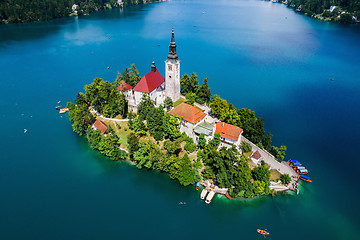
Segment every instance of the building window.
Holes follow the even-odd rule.
[[[171,71],[172,71],[172,65],[170,63],[168,66],[168,70]]]

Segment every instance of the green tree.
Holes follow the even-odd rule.
[[[291,181],[291,177],[287,174],[282,174],[280,177],[280,182],[281,180],[282,184],[286,184],[285,185],[290,183]]]
[[[79,92],[76,97],[75,100],[75,104],[78,105],[87,104],[86,100],[85,99],[85,94],[81,92]]]
[[[241,149],[246,153],[250,152],[252,149],[252,148],[251,144],[248,143],[244,141],[242,141],[241,144]]]
[[[93,130],[92,128],[88,128],[87,135],[87,139],[90,145],[93,149],[98,151],[99,149],[99,145],[103,138],[103,134],[99,131],[101,130]]]
[[[227,112],[229,109],[229,105],[226,100],[220,98],[220,96],[215,94],[215,95],[212,96],[212,100],[210,104],[211,110],[211,112],[217,116],[221,119],[225,119]]]
[[[69,109],[69,118],[72,123],[73,131],[79,134],[80,136],[86,132],[88,128],[95,120],[94,116],[91,114],[89,109],[87,105],[86,104],[76,105],[76,107],[74,103],[69,102],[68,101],[67,106]]]
[[[270,180],[270,171],[263,161],[262,162],[261,166],[257,167],[255,167],[252,171],[252,175],[254,179],[255,180],[260,181],[264,181],[262,182],[268,183]]]
[[[139,148],[139,139],[136,135],[135,133],[130,133],[127,138],[128,147],[130,155],[131,157]]]
[[[185,74],[184,74],[180,80],[180,88],[181,88],[180,90],[181,94],[185,96],[187,93],[191,91],[190,88],[190,79],[189,75]]]
[[[166,97],[166,99],[164,101],[164,105],[167,110],[169,110],[172,106],[173,108],[173,102],[171,98],[170,97]]]
[[[181,134],[178,129],[179,123],[178,119],[174,116],[166,113],[163,117],[163,127],[164,135],[166,139],[170,139],[172,140],[177,138],[180,137]]]
[[[187,154],[186,153],[182,159],[181,157],[181,170],[179,178],[179,181],[181,185],[187,186],[191,184],[194,184],[194,170],[193,170],[191,162]]]
[[[164,147],[166,151],[167,149],[167,153],[170,155],[174,155],[172,154],[178,155],[178,153],[179,153],[181,149],[180,150],[180,145],[178,141],[174,141],[168,140],[164,142]]]
[[[153,101],[151,101],[150,97],[146,94],[144,93],[142,97],[142,99],[139,105],[138,104],[137,112],[139,120],[142,121],[146,119],[146,117],[151,110],[155,108]]]
[[[200,149],[204,149],[206,145],[206,143],[205,134],[201,133],[203,134],[200,134],[198,142],[198,146]]]
[[[285,157],[287,148],[285,145],[284,146],[283,144],[280,148],[275,146],[272,146],[271,152],[280,163]]]
[[[201,86],[197,95],[198,97],[199,98],[204,102],[208,103],[210,100],[211,94],[212,96],[210,89],[208,85],[208,77],[206,77],[203,82],[202,86]]]
[[[212,167],[206,166],[205,167],[205,168],[202,173],[202,174],[205,180],[206,179],[210,179],[215,177],[215,175],[212,169],[210,168]]]
[[[342,14],[340,16],[340,20],[339,20],[341,23],[350,24],[352,23],[352,15],[347,13]]]
[[[163,139],[164,135],[163,126],[163,122],[164,112],[162,107],[161,106],[158,108],[152,108],[146,116],[147,126],[149,130],[151,136],[152,136],[158,141]]]
[[[220,142],[220,133],[215,133],[213,139],[211,140],[211,144],[216,148],[219,146]]]
[[[185,97],[186,97],[187,101],[185,102],[191,105],[194,105],[195,100],[196,96],[196,94],[192,92],[188,92]]]
[[[198,92],[199,88],[198,77],[196,73],[194,72],[193,72],[190,78],[190,87],[189,85],[190,89],[189,90],[194,93],[196,94]]]

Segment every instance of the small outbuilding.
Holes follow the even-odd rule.
[[[258,150],[254,152],[251,156],[252,161],[256,164],[258,164],[262,157],[259,151]]]
[[[94,129],[97,130],[95,129],[101,130],[99,131],[103,134],[105,134],[106,131],[108,127],[105,123],[100,120],[97,119],[94,123],[93,125],[93,129]]]
[[[132,92],[133,87],[125,82],[124,80],[121,80],[119,86],[116,88],[124,92],[125,97],[127,100],[132,98],[133,96],[133,90]]]

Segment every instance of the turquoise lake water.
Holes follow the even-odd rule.
[[[271,235],[267,239],[360,239],[360,215],[358,182],[360,133],[360,28],[323,22],[300,15],[283,5],[254,0],[240,1],[191,0],[187,1],[173,1],[98,12],[89,16],[61,19],[48,22],[0,26],[0,130],[1,134],[0,189],[0,239],[263,239],[255,232],[257,228],[268,229]],[[193,186],[184,188],[164,174],[138,169],[125,163],[111,161],[90,149],[85,139],[73,133],[67,115],[60,115],[54,108],[59,100],[63,106],[97,76],[113,82],[117,73],[134,62],[142,75],[148,73],[153,57],[161,74],[167,57],[171,28],[175,27],[175,37],[181,62],[181,74],[196,72],[201,80],[208,76],[211,90],[238,107],[249,107],[265,120],[265,129],[274,134],[273,145],[288,145],[287,158],[297,158],[309,169],[313,184],[302,183],[299,196],[287,194],[248,201],[240,200],[232,201],[216,196],[210,205],[203,204]]]

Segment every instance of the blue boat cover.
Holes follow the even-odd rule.
[[[299,162],[297,162],[293,164],[294,166],[301,165]]]
[[[197,182],[196,185],[198,188],[200,186],[200,182]]]
[[[290,162],[297,162],[299,160],[294,159],[290,159]]]
[[[310,177],[309,177],[305,175],[301,175],[299,176],[305,179],[310,180]]]

